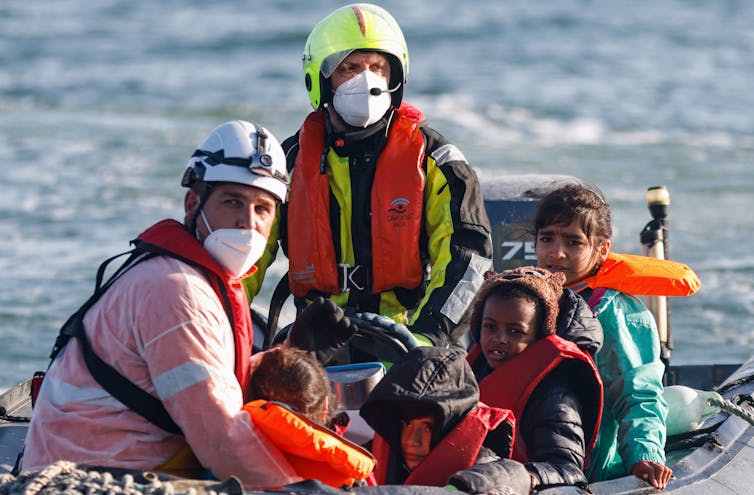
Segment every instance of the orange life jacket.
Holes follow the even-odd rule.
[[[480,402],[476,408],[468,413],[460,423],[452,430],[433,448],[429,454],[411,473],[405,481],[405,485],[445,486],[452,475],[458,471],[474,465],[479,452],[488,433],[497,428],[504,422],[511,431],[515,429],[515,420],[511,411],[489,406]],[[388,442],[376,433],[372,445],[372,450],[378,461],[375,477],[378,485],[388,484],[387,475],[391,450]]]
[[[645,256],[609,252],[606,260],[601,266],[595,275],[582,280],[569,287],[578,292],[586,287],[593,288],[609,288],[633,295],[652,296],[686,296],[694,294],[700,287],[701,283],[696,274],[687,265],[671,260],[666,260]]]
[[[520,419],[532,393],[546,376],[567,360],[572,360],[576,363],[582,363],[580,378],[579,388],[588,391],[591,400],[584,402],[584,421],[586,448],[584,469],[588,463],[588,458],[597,440],[603,403],[603,394],[601,378],[591,357],[577,347],[574,343],[554,335],[550,335],[530,345],[522,352],[512,357],[506,361],[479,382],[481,400],[489,405],[512,410],[515,417]],[[517,428],[512,459],[524,462],[529,461],[525,440]],[[470,351],[467,359],[472,366],[477,359],[485,359],[481,352],[481,347],[477,343]]]
[[[281,450],[297,474],[305,479],[317,479],[330,486],[337,488],[351,486],[358,481],[364,480],[372,473],[377,460],[366,450],[331,431],[312,422],[300,414],[295,412],[283,404],[264,400],[255,400],[244,405],[242,409],[249,413],[255,426],[264,433],[267,438]]]
[[[423,274],[419,245],[422,220],[425,173],[423,169],[425,143],[419,124],[424,119],[420,111],[404,103],[396,112],[390,127],[387,142],[378,159],[371,191],[372,273],[371,293],[379,293],[398,287],[414,289],[422,282]],[[297,156],[291,184],[288,213],[289,265],[289,281],[292,294],[303,298],[312,290],[328,294],[340,294],[336,256],[330,217],[330,186],[327,172],[319,170],[326,140],[325,115],[323,110],[309,114],[301,129],[299,136],[300,149]]]

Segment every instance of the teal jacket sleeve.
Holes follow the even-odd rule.
[[[617,452],[622,460],[624,473],[628,473],[635,463],[646,460],[664,463],[665,425],[668,407],[663,397],[662,378],[665,366],[660,360],[660,344],[653,317],[644,304],[635,297],[609,290],[595,310],[604,330],[604,344],[596,360],[605,388],[605,403],[600,437],[604,428],[606,432],[614,431]],[[600,442],[604,449],[606,439],[601,438]]]

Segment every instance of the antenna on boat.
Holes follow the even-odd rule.
[[[660,259],[668,259],[668,225],[667,218],[670,202],[670,196],[666,186],[654,186],[647,189],[646,198],[648,208],[653,219],[645,226],[640,235],[644,255]],[[670,319],[670,311],[667,296],[652,296],[647,298],[647,304],[656,321],[661,345],[661,359],[666,366],[666,375],[669,368],[670,351],[673,347]]]

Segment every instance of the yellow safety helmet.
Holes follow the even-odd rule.
[[[331,100],[329,78],[337,66],[351,53],[356,50],[367,50],[380,52],[386,54],[391,64],[391,75],[390,88],[400,86],[392,95],[392,104],[398,108],[402,99],[403,87],[407,80],[409,69],[409,58],[407,45],[400,27],[392,16],[382,8],[372,4],[360,3],[344,6],[334,11],[318,23],[311,32],[306,42],[303,55],[303,67],[306,86],[312,107],[318,109]]]

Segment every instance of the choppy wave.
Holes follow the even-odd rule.
[[[530,108],[507,107],[496,104],[485,105],[466,95],[443,95],[438,97],[423,97],[412,100],[431,118],[443,123],[442,128],[450,126],[461,127],[463,133],[474,135],[477,141],[490,141],[492,147],[525,143],[545,146],[568,145],[605,145],[618,146],[673,145],[701,148],[709,147],[754,149],[754,135],[730,132],[722,130],[692,131],[679,128],[640,128],[632,130],[611,129],[610,123],[598,117],[584,117],[566,118],[541,114]]]
[[[625,252],[638,252],[638,233],[649,219],[644,197],[647,186],[666,185],[671,193],[670,256],[692,265],[704,283],[696,297],[672,301],[677,362],[738,361],[754,352],[754,285],[751,234],[754,230],[754,146],[753,91],[754,11],[746,1],[698,2],[663,0],[642,6],[622,1],[558,0],[547,2],[481,0],[467,5],[452,0],[380,1],[403,25],[412,59],[406,98],[426,112],[431,125],[459,145],[482,179],[506,173],[553,173],[575,175],[601,186],[613,206],[616,248]],[[309,28],[341,2],[293,0],[248,4],[236,0],[157,2],[59,0],[55,2],[4,0],[0,6],[0,134],[4,192],[0,197],[0,339],[0,387],[9,387],[44,366],[59,325],[91,291],[96,265],[108,256],[128,248],[128,240],[162,217],[182,218],[182,192],[177,183],[187,159],[202,136],[222,121],[237,118],[260,120],[281,139],[293,133],[310,107],[304,88],[300,57]],[[286,272],[279,260],[255,303],[264,309],[277,278]]]

